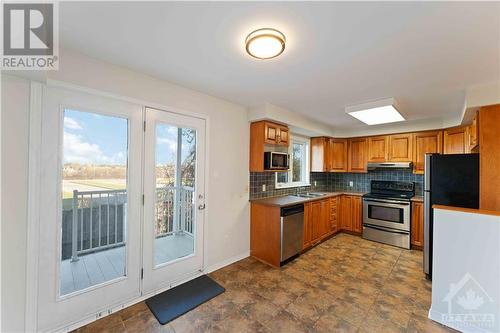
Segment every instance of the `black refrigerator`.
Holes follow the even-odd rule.
[[[425,154],[424,193],[424,271],[428,279],[432,279],[433,229],[433,211],[432,206],[437,204],[451,206],[469,208],[479,208],[479,158],[478,154],[451,154],[447,155],[435,154]]]

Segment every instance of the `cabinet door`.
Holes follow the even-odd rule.
[[[327,172],[330,168],[329,164],[330,162],[328,157],[329,145],[329,139],[325,137],[315,137],[310,139],[310,154],[311,172]]]
[[[463,126],[461,127],[450,128],[444,130],[444,154],[464,154],[469,152],[468,131],[468,126]]]
[[[357,196],[352,196],[351,203],[351,217],[352,221],[351,223],[352,227],[352,231],[359,233],[363,232],[362,231],[362,202],[361,197]]]
[[[304,219],[303,240],[303,249],[308,249],[311,245],[311,230],[312,214],[311,203],[305,203],[304,206]]]
[[[348,140],[344,139],[330,139],[331,143],[331,171],[338,172],[347,172],[348,146]]]
[[[419,248],[423,247],[423,225],[424,221],[423,214],[423,203],[419,202],[412,202],[411,235],[411,244]]]
[[[278,144],[288,146],[289,142],[289,129],[285,127],[280,127],[279,130]]]
[[[321,209],[320,215],[321,225],[321,238],[323,238],[329,235],[331,227],[330,226],[330,222],[329,199],[325,199],[320,201]]]
[[[472,151],[478,147],[479,143],[479,136],[478,129],[479,131],[478,121],[478,117],[479,113],[477,111],[469,128],[469,151]]]
[[[359,173],[367,173],[367,138],[355,138],[355,139],[349,139],[348,167],[348,172]]]
[[[312,228],[311,243],[313,244],[321,239],[323,231],[323,223],[321,219],[322,217],[322,207],[321,201],[315,201],[311,203],[311,230]]]
[[[276,144],[278,136],[278,133],[279,129],[277,125],[272,123],[265,123],[265,143],[272,144]]]
[[[413,167],[414,173],[419,174],[424,174],[424,161],[426,153],[442,153],[442,131],[430,131],[428,132],[423,132],[415,133],[413,139]]]
[[[341,199],[341,228],[344,230],[352,231],[351,207],[352,198],[351,196],[343,195]]]
[[[406,134],[390,135],[389,140],[388,160],[392,162],[402,162],[411,161],[413,156],[412,153],[412,136],[411,132]]]
[[[379,136],[375,137],[368,137],[368,162],[384,162],[387,160],[388,140],[388,136]]]

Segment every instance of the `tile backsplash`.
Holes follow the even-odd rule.
[[[342,191],[369,192],[371,180],[389,180],[411,182],[415,182],[415,195],[422,195],[423,191],[423,175],[414,175],[411,169],[405,169],[383,170],[372,170],[367,173],[316,173],[314,172],[310,174],[310,180],[311,186],[303,187],[299,188],[299,191]],[[263,173],[250,172],[250,199],[264,198],[292,194],[297,193],[297,188],[275,189],[275,174],[267,172]],[[266,184],[266,192],[262,191],[262,184]],[[353,187],[348,186],[351,180],[353,183]]]

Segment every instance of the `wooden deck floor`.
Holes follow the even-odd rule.
[[[125,266],[126,260],[125,256],[126,250],[125,246],[119,247],[80,256],[78,261],[72,263],[70,259],[61,261],[60,283],[61,295],[64,295],[87,288],[91,286],[115,279],[125,275]],[[193,237],[186,235],[171,235],[155,239],[155,264],[159,264],[168,262],[172,260],[186,256],[193,252]]]

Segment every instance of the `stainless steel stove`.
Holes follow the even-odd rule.
[[[374,181],[370,184],[371,192],[363,196],[363,238],[404,248],[410,249],[410,237],[411,203],[410,199],[414,196],[415,186],[414,182],[382,181]]]

